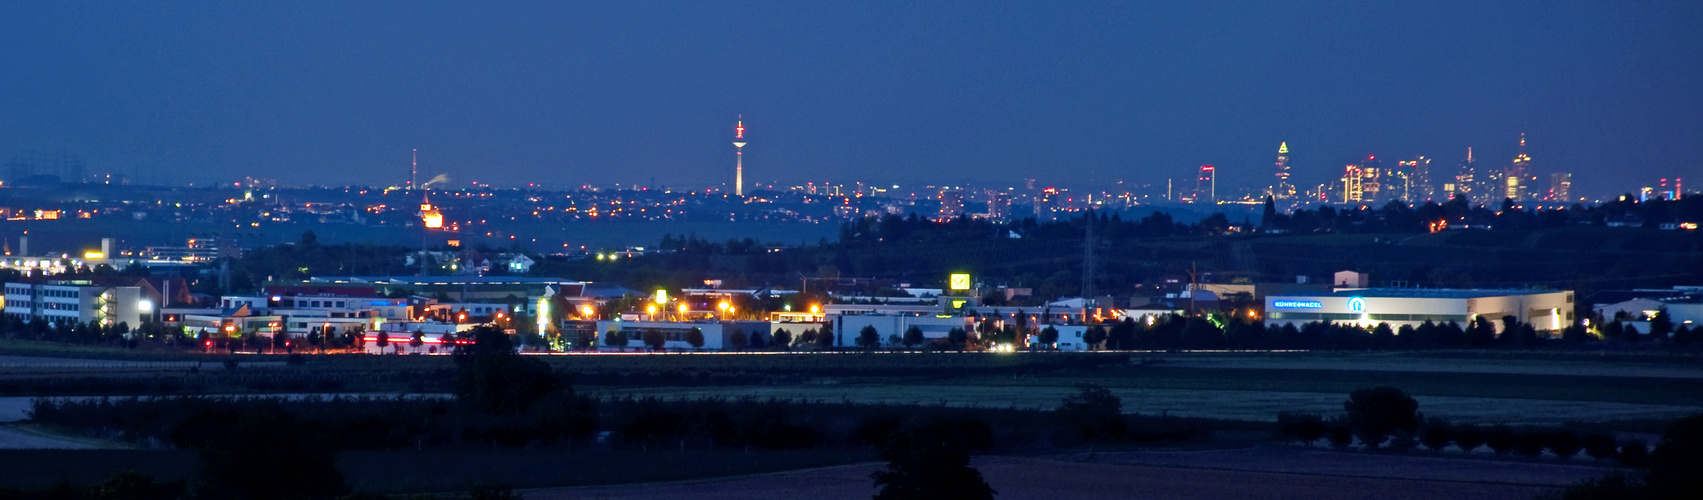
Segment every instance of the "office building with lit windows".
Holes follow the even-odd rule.
[[[1325,322],[1357,325],[1370,328],[1385,322],[1394,330],[1404,326],[1418,327],[1427,321],[1437,324],[1453,322],[1464,328],[1478,317],[1489,319],[1501,333],[1503,316],[1511,316],[1541,332],[1556,333],[1575,321],[1574,292],[1569,290],[1440,289],[1372,288],[1338,288],[1334,292],[1312,295],[1269,296],[1264,300],[1266,324],[1279,326],[1287,324],[1299,328],[1308,323]]]
[[[29,322],[44,320],[54,324],[73,322],[84,324],[94,322],[110,327],[123,323],[132,328],[140,326],[143,320],[151,317],[155,306],[139,286],[103,286],[84,281],[51,281],[44,283],[27,283],[9,282],[4,285],[4,312],[9,316]]]

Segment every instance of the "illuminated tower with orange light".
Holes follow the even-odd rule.
[[[1291,198],[1295,195],[1296,190],[1289,180],[1290,176],[1289,153],[1286,142],[1281,142],[1278,151],[1276,163],[1276,182],[1271,188],[1268,194],[1279,200]]]
[[[735,129],[736,135],[735,140],[733,144],[736,148],[736,168],[735,191],[735,196],[743,196],[743,179],[742,174],[743,170],[742,161],[742,149],[747,143],[743,136],[745,129],[742,124],[742,115],[741,119],[737,121]]]

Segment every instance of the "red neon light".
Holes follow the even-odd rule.
[[[445,342],[436,337],[424,336],[421,339],[423,344],[440,344]],[[412,338],[410,337],[395,337],[387,336],[387,342],[411,342]],[[368,335],[363,337],[364,342],[373,342],[377,340],[377,337],[372,335]]]
[[[1203,171],[1212,171],[1214,170],[1214,166],[1210,165],[1205,165],[1207,166],[1202,166],[1201,169]]]
[[[743,131],[746,129],[741,125],[737,125],[735,131],[736,129],[736,138],[743,138]]]

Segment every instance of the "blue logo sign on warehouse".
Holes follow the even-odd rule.
[[[1318,309],[1322,308],[1322,303],[1317,301],[1304,301],[1282,300],[1277,300],[1272,303],[1272,308],[1301,309]]]
[[[1356,296],[1349,299],[1347,303],[1348,310],[1351,312],[1364,313],[1366,308],[1366,304],[1363,298]]]

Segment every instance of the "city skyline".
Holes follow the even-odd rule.
[[[1682,83],[1703,75],[1697,34],[1686,29],[1703,11],[1697,4],[1458,4],[1449,9],[1385,6],[1361,10],[1333,4],[1205,6],[1016,5],[990,10],[952,3],[842,7],[800,13],[778,4],[757,4],[739,13],[690,6],[661,10],[558,6],[463,9],[450,4],[420,3],[401,10],[382,4],[296,8],[214,5],[202,9],[9,7],[1,37],[19,50],[0,57],[8,67],[31,68],[7,80],[16,91],[0,97],[0,162],[37,151],[67,151],[86,160],[89,174],[114,172],[173,182],[265,177],[296,185],[393,185],[413,149],[421,149],[420,173],[446,174],[454,185],[601,184],[731,185],[726,174],[724,123],[728,116],[750,115],[764,124],[763,168],[748,183],[797,182],[818,179],[940,183],[1037,178],[1048,184],[1185,181],[1199,165],[1216,165],[1220,195],[1269,186],[1272,144],[1289,143],[1294,184],[1301,189],[1336,178],[1342,166],[1369,155],[1404,159],[1422,155],[1448,165],[1468,146],[1498,164],[1516,155],[1515,137],[1530,134],[1540,174],[1571,173],[1575,191],[1636,189],[1662,178],[1698,176],[1703,147],[1694,139],[1703,102]],[[1351,45],[1329,35],[1371,26]]]

